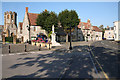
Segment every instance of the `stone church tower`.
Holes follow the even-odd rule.
[[[8,11],[4,13],[4,27],[3,31],[5,32],[5,37],[17,35],[17,23],[16,25],[17,21],[17,13],[13,12],[10,11],[9,13]]]

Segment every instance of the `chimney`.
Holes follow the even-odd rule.
[[[26,13],[28,13],[28,7],[26,7]]]
[[[89,20],[88,18],[87,23],[90,23],[90,19]]]
[[[79,19],[79,22],[81,22],[81,19]]]
[[[107,30],[110,30],[109,26],[107,26]]]
[[[47,12],[47,9],[45,9],[45,12]]]

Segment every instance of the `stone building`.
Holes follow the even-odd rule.
[[[4,25],[0,25],[0,42],[2,42],[2,37]]]
[[[5,37],[16,35],[17,35],[17,13],[10,11],[9,13],[8,11],[4,13],[4,25],[3,32],[5,33]]]
[[[26,7],[25,15],[23,21],[24,22],[19,22],[18,29],[18,37],[16,37],[22,41],[20,42],[25,42],[29,41],[29,36],[31,40],[31,37],[37,37],[37,34],[42,33],[47,36],[47,32],[43,29],[42,28],[41,26],[37,26],[36,21],[36,20],[38,16],[38,14],[34,13],[29,13],[28,11],[28,7]],[[29,29],[28,31],[29,28],[30,26],[30,35],[29,33]]]
[[[78,26],[78,30],[77,28],[78,32],[77,30],[78,34],[78,41],[83,41],[81,40],[89,41],[102,40],[102,31],[96,26],[92,26],[91,22],[90,24],[90,19],[88,19],[87,22],[81,22],[81,19]]]

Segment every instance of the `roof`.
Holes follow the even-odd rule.
[[[32,25],[37,25],[36,22],[36,20],[38,16],[38,14],[34,13],[28,13],[28,18],[31,26]]]
[[[23,22],[19,22],[20,28],[22,29]]]
[[[4,25],[0,25],[0,27],[4,27]]]
[[[91,23],[81,22],[80,22],[78,26],[79,29],[81,26],[81,25],[85,26],[85,29],[90,29],[91,25]]]
[[[114,27],[108,27],[110,28],[105,28],[105,30],[114,30]]]
[[[0,25],[0,29],[3,29],[4,25]]]
[[[97,26],[93,26],[93,30],[95,30],[97,32],[102,32],[101,29],[100,30]]]

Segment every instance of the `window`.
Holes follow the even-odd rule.
[[[87,34],[87,36],[90,36],[90,34]]]
[[[9,15],[7,15],[7,19],[9,19]]]
[[[36,28],[34,26],[34,31],[36,31]]]
[[[110,32],[109,33],[110,35]]]

